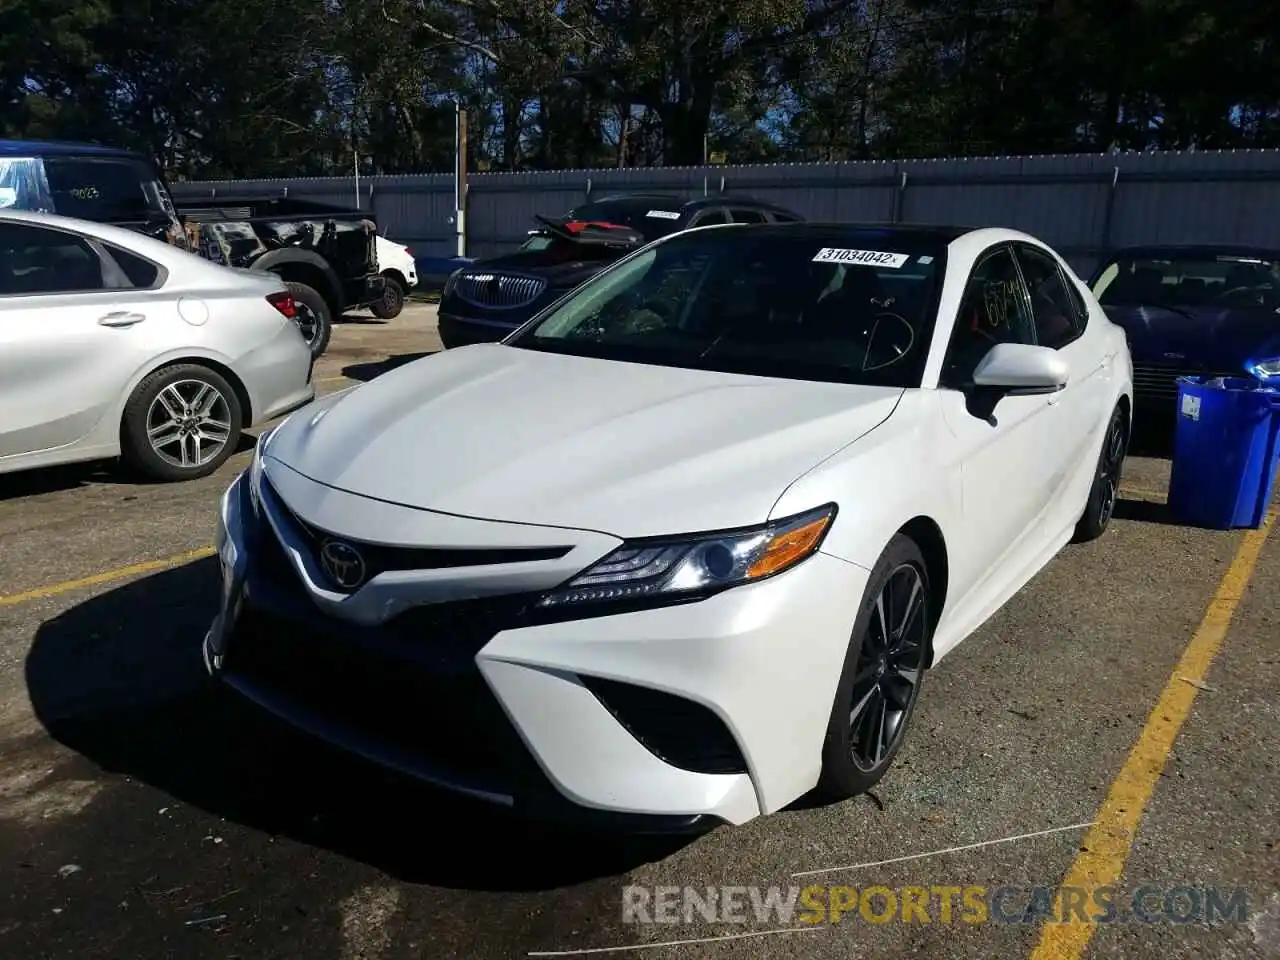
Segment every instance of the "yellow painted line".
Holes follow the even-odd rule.
[[[338,376],[334,377],[319,378],[315,382],[319,384],[342,382],[358,382],[351,378],[344,376]]]
[[[1247,531],[1204,617],[1168,681],[1143,730],[1114,782],[1055,898],[1054,916],[1061,921],[1045,925],[1030,960],[1080,960],[1096,928],[1096,921],[1072,913],[1069,921],[1063,922],[1063,888],[1090,891],[1113,884],[1120,878],[1138,827],[1181,728],[1189,714],[1199,688],[1224,641],[1234,615],[1254,571],[1260,553],[1277,515],[1273,510],[1260,529]]]
[[[92,575],[18,593],[0,597],[0,608],[17,605],[34,600],[51,597],[136,576],[165,570],[214,555],[215,551],[213,547],[203,547],[166,558],[132,564]]]

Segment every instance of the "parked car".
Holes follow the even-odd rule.
[[[1237,246],[1194,246],[1148,246],[1123,248],[1104,258],[1091,281],[1091,288],[1110,318],[1127,332],[1133,358],[1136,403],[1172,418],[1177,395],[1178,376],[1280,377],[1280,250]],[[1262,364],[1246,368],[1251,360]]]
[[[295,300],[297,322],[317,358],[323,353],[329,340],[332,321],[345,310],[383,303],[385,282],[379,274],[375,249],[376,221],[370,213],[290,198],[215,196],[204,202],[175,204],[161,172],[150,158],[115,147],[59,142],[0,140],[0,209],[52,212],[128,228],[173,244],[225,265],[273,273],[288,283]]]
[[[506,255],[480,259],[452,274],[443,289],[439,312],[439,334],[445,347],[500,340],[547,306],[628,253],[650,241],[690,227],[729,223],[800,222],[801,216],[779,206],[748,197],[720,196],[691,199],[665,194],[608,196],[579,206],[559,218],[537,217],[538,224],[518,250]]]
[[[70,462],[123,457],[130,466],[161,480],[185,480],[212,474],[236,449],[242,430],[284,414],[313,400],[312,357],[294,319],[295,304],[285,283],[273,275],[231,270],[207,262],[177,247],[120,227],[39,213],[0,211],[0,473]]]
[[[382,300],[371,304],[370,308],[374,315],[383,319],[393,319],[402,311],[406,296],[418,285],[418,278],[416,261],[409,247],[393,242],[383,236],[376,236],[376,256],[378,270],[385,282]]]
[[[297,307],[298,322],[314,356],[320,357],[328,346],[333,321],[345,311],[384,303],[386,282],[379,271],[376,249],[377,225],[371,213],[292,198],[215,197],[212,201],[182,201],[177,206],[194,250],[216,263],[275,274],[287,282]]]
[[[747,820],[782,808],[815,787],[834,799],[865,791],[883,776],[901,745],[927,670],[982,624],[1068,542],[1101,536],[1111,518],[1131,423],[1131,376],[1125,339],[1063,259],[1033,237],[1003,229],[798,224],[706,227],[672,235],[614,263],[504,343],[467,346],[423,358],[319,403],[270,432],[220,505],[221,606],[203,643],[207,669],[233,689],[312,734],[420,778],[535,815],[622,821],[660,831]]]

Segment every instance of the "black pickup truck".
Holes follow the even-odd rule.
[[[152,161],[138,153],[114,147],[58,142],[0,140],[0,208],[42,211],[127,227],[231,266],[273,272],[286,282],[295,298],[299,326],[317,358],[327,348],[333,319],[345,310],[370,305],[382,299],[385,281],[379,274],[376,256],[376,221],[368,212],[342,209],[285,197],[266,199],[216,195],[175,204],[163,177]]]

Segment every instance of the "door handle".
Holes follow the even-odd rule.
[[[146,320],[143,314],[125,311],[115,311],[101,316],[98,320],[98,324],[109,327],[127,327]]]

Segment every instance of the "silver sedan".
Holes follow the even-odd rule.
[[[294,303],[284,283],[274,276],[223,267],[170,245],[121,228],[40,213],[0,212],[0,474],[61,463],[122,457],[128,465],[158,480],[186,480],[213,473],[236,449],[243,429],[278,417],[315,399],[310,351],[296,323]]]

